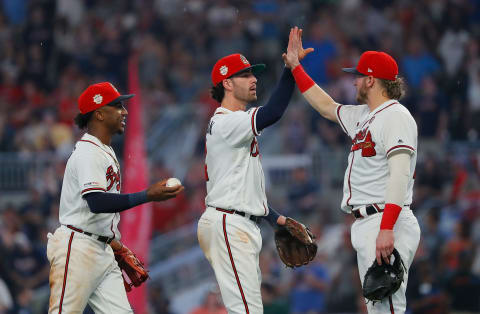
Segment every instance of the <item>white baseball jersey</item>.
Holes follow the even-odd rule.
[[[217,207],[225,209],[233,209],[257,216],[268,215],[268,206],[265,191],[265,181],[256,136],[260,134],[256,128],[256,114],[259,107],[250,109],[246,111],[231,111],[223,107],[218,107],[210,121],[207,129],[206,140],[206,161],[205,168],[207,180],[207,187],[206,206]]]
[[[120,213],[104,213],[96,214],[91,212],[86,201],[83,196],[89,193],[95,192],[120,193],[121,183],[119,163],[112,148],[102,143],[98,138],[86,133],[76,144],[74,150],[67,163],[64,176],[61,194],[59,213],[59,220],[62,225],[70,225],[95,234],[120,239],[120,233],[118,229],[118,225],[120,218]]]
[[[354,206],[378,203],[383,204],[385,200],[386,189],[389,173],[387,157],[393,152],[402,149],[410,151],[412,155],[410,163],[410,179],[408,183],[404,204],[409,205],[412,201],[413,188],[417,151],[417,126],[415,121],[408,110],[396,100],[389,100],[370,112],[368,105],[347,106],[343,105],[337,106],[336,115],[342,129],[352,140],[352,146],[348,158],[348,165],[344,179],[343,198],[341,206],[343,211],[349,213]]]

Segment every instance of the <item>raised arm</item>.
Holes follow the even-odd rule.
[[[292,69],[292,73],[301,93],[314,109],[318,111],[322,116],[330,120],[338,123],[335,111],[338,105],[325,91],[316,84],[304,70],[299,60],[302,55],[311,48],[304,50],[303,47],[301,38],[302,34],[302,30],[295,27],[291,33],[287,49],[287,53],[282,55],[285,63]]]
[[[275,89],[266,105],[259,108],[257,113],[256,120],[256,127],[258,131],[260,131],[269,126],[280,120],[286,109],[289,103],[294,90],[295,83],[290,70],[291,69],[285,68],[280,79],[276,88]]]
[[[257,130],[261,130],[277,122],[283,115],[289,103],[294,90],[295,82],[291,72],[291,69],[287,64],[275,89],[266,105],[259,108],[257,113],[256,122]],[[309,53],[313,51],[313,47],[308,49],[303,50],[297,59],[301,60]],[[294,35],[295,31],[291,29],[289,37],[289,43]]]

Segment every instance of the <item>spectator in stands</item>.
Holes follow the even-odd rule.
[[[274,284],[264,280],[261,285],[261,290],[263,302],[264,310],[264,314],[289,314],[289,305],[286,299],[280,296],[275,285]]]
[[[305,38],[304,45],[306,47],[311,47],[315,49],[315,53],[308,55],[302,63],[312,79],[320,85],[325,85],[331,81],[327,71],[328,65],[337,55],[337,49],[334,42],[329,36],[334,36],[333,28],[331,19],[328,16],[328,14],[324,14],[321,19],[311,24]]]
[[[294,272],[290,293],[290,313],[294,314],[321,313],[326,313],[326,293],[330,283],[329,275],[323,261],[324,257],[320,252],[313,262],[309,264],[309,267],[295,269]]]
[[[156,283],[149,286],[149,307],[152,312],[158,314],[174,314],[170,310],[170,301],[163,289],[161,283]]]
[[[227,314],[227,310],[223,305],[221,299],[220,291],[217,287],[213,287],[206,292],[204,299],[201,305],[193,309],[189,314]]]
[[[426,76],[421,83],[421,88],[418,99],[414,100],[415,104],[416,102],[414,114],[419,130],[419,136],[427,140],[435,140],[441,142],[445,139],[447,126],[447,96],[439,90],[437,84],[431,76]]]
[[[472,273],[471,269],[474,253],[474,251],[467,249],[459,253],[459,260],[458,267],[451,276],[450,275],[447,281],[447,291],[450,298],[451,308],[452,311],[462,311],[474,313],[480,312],[480,298],[478,297],[480,294],[480,277]]]
[[[441,212],[441,208],[437,207],[432,207],[428,212],[422,225],[422,241],[427,251],[427,257],[430,261],[435,271],[439,265],[442,249],[446,241],[446,236],[439,227],[440,216]]]
[[[427,153],[423,162],[423,167],[418,167],[418,171],[415,175],[416,181],[416,185],[414,201],[417,207],[421,206],[423,202],[429,200],[433,200],[441,198],[443,189],[446,182],[446,178],[445,167],[441,171],[441,166],[436,156],[432,153]]]
[[[444,264],[444,269],[447,273],[451,273],[456,271],[461,266],[463,266],[465,271],[466,264],[461,264],[462,262],[461,254],[465,254],[462,252],[474,252],[474,247],[473,242],[471,236],[471,221],[464,219],[457,222],[455,229],[455,233],[454,237],[447,242],[443,249],[441,259]],[[466,257],[471,259],[470,255]]]
[[[441,285],[441,279],[435,276],[435,269],[431,258],[413,263],[410,273],[409,279],[409,285],[407,289],[407,296],[409,301],[407,305],[410,309],[412,314],[439,314],[448,313],[447,298]]]
[[[317,207],[316,207],[318,202],[317,195],[320,189],[319,184],[313,180],[312,176],[308,174],[306,167],[298,167],[292,171],[292,179],[291,183],[289,187],[288,197],[290,210],[290,215],[311,215]]]
[[[358,311],[357,299],[361,292],[361,286],[359,280],[358,269],[356,263],[356,255],[351,244],[350,233],[350,226],[351,222],[345,222],[349,224],[345,225],[342,231],[342,241],[339,248],[333,253],[334,257],[332,262],[334,265],[335,273],[332,274],[332,279],[329,285],[327,304],[328,313],[353,313]],[[346,220],[351,219],[349,216]]]
[[[410,36],[407,41],[407,52],[401,60],[401,65],[402,69],[400,72],[404,74],[408,82],[409,88],[411,88],[413,92],[417,92],[421,86],[422,80],[427,76],[437,74],[440,69],[440,65],[434,56],[426,50],[420,37],[416,36]]]

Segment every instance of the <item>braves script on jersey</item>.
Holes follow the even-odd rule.
[[[120,238],[120,234],[117,227],[120,217],[119,213],[105,213],[95,214],[91,212],[86,201],[82,196],[94,192],[120,193],[121,178],[119,165],[114,152],[109,146],[105,145],[97,138],[87,133],[77,142],[74,150],[67,163],[63,182],[60,202],[59,215],[61,226],[52,234],[48,234],[47,257],[51,265],[50,276],[50,296],[49,313],[82,313],[88,303],[96,313],[132,313],[123,283],[122,275],[109,244],[105,240],[101,240],[97,237],[102,235],[105,239]]]
[[[120,234],[117,227],[120,219],[120,213],[107,213],[95,214],[91,212],[86,201],[83,196],[89,193],[94,192],[120,193],[121,184],[119,164],[112,148],[104,144],[98,139],[90,134],[86,133],[77,144],[67,163],[62,188],[59,212],[60,222],[63,225],[71,225],[94,234],[120,239]]]
[[[411,151],[410,171],[411,175],[408,184],[404,204],[409,205],[412,201],[412,197],[417,151],[417,129],[416,122],[406,108],[395,100],[389,100],[370,112],[369,107],[365,105],[352,106],[348,105],[338,105],[336,112],[338,121],[343,130],[352,140],[352,144],[348,159],[348,166],[345,174],[342,205],[342,210],[349,213],[355,205],[381,204],[385,203],[386,186],[389,173],[387,158],[389,154],[400,149],[406,149]]]
[[[237,111],[233,112],[223,107],[218,107],[209,123],[206,138],[206,161],[207,191],[206,202],[207,206],[239,210],[252,215],[261,216],[268,214],[267,199],[265,193],[265,181],[256,138],[259,134],[256,129],[255,118],[258,108],[252,108],[247,111]]]

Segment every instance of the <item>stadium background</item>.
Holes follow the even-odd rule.
[[[240,51],[253,63],[262,62],[268,65],[258,84],[259,104],[264,103],[283,68],[280,55],[286,46],[288,30],[294,24],[304,28],[304,46],[316,49],[303,63],[308,73],[339,102],[352,104],[355,93],[352,78],[339,72],[341,67],[354,65],[363,50],[384,50],[395,57],[409,86],[408,96],[403,102],[413,114],[419,127],[419,150],[413,208],[422,226],[422,239],[410,275],[407,297],[409,313],[480,313],[480,216],[480,139],[480,2],[476,0],[315,1],[273,0],[244,1],[238,0],[2,0],[0,8],[0,313],[45,313],[48,303],[48,262],[45,255],[46,234],[58,227],[58,203],[65,162],[81,133],[71,122],[77,111],[76,99],[88,84],[108,80],[115,84],[121,92],[134,91],[139,95],[143,132],[134,139],[145,144],[147,177],[151,182],[171,176],[180,178],[187,189],[178,199],[152,205],[151,219],[136,228],[151,230],[151,241],[146,241],[147,255],[152,278],[146,290],[147,304],[134,304],[138,313],[190,313],[194,307],[216,306],[218,296],[213,275],[196,242],[196,221],[204,209],[204,134],[207,121],[217,105],[209,98],[210,70],[217,58]],[[349,144],[339,127],[320,118],[297,92],[281,122],[265,131],[259,140],[267,181],[269,203],[283,213],[307,222],[318,236],[319,254],[313,265],[294,271],[284,269],[275,252],[269,227],[263,223],[264,247],[261,257],[265,313],[306,313],[307,306],[313,309],[310,313],[355,313],[363,311],[354,253],[349,240],[349,228],[352,218],[339,212],[343,176]],[[125,172],[134,173],[136,169],[125,169],[133,152],[124,151],[126,137],[116,136],[113,144]]]

